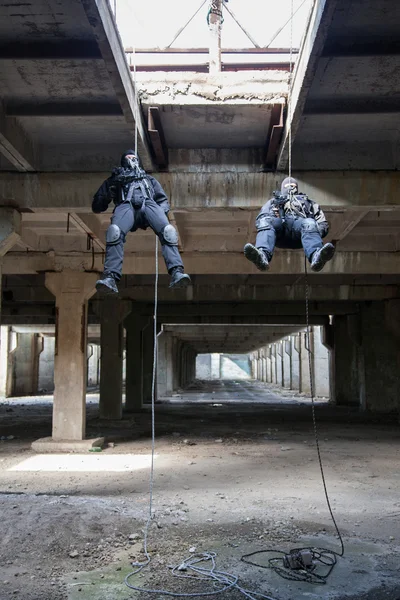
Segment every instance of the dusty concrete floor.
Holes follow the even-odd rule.
[[[180,405],[176,396],[170,405],[157,405],[157,443],[154,518],[149,545],[153,556],[152,566],[135,580],[140,584],[185,591],[191,588],[172,579],[167,566],[180,563],[193,546],[198,551],[216,550],[220,569],[238,574],[245,587],[268,594],[276,600],[369,600],[400,600],[400,559],[399,432],[397,424],[362,421],[356,413],[332,408],[322,402],[317,406],[322,452],[333,508],[344,537],[346,552],[325,587],[287,581],[270,571],[239,562],[242,554],[265,548],[288,549],[309,544],[339,549],[323,496],[307,399],[297,398],[257,383],[239,384],[243,391],[237,395],[238,385],[233,382],[222,386],[203,385],[180,396],[196,401],[191,405]],[[53,600],[151,598],[146,594],[135,594],[122,585],[131,560],[140,558],[142,532],[148,509],[149,417],[146,412],[117,423],[99,423],[95,400],[88,406],[88,434],[105,434],[115,445],[98,454],[47,456],[35,455],[30,449],[31,440],[50,433],[51,405],[47,402],[9,402],[0,406],[1,435],[16,437],[0,442],[0,599]],[[269,403],[240,404],[240,397],[263,396]],[[216,597],[237,600],[245,597],[236,592],[227,592]],[[223,404],[231,392],[235,404]],[[202,405],[195,394],[202,395]]]

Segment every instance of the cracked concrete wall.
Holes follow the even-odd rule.
[[[142,103],[149,103],[153,105],[164,104],[177,104],[181,105],[190,104],[219,103],[239,104],[248,103],[285,103],[288,92],[289,73],[280,70],[272,71],[263,71],[230,73],[223,73],[213,76],[208,74],[188,73],[179,74],[179,81],[175,73],[158,72],[149,74],[144,72],[137,73],[138,94]]]

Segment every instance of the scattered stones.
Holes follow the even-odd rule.
[[[129,539],[130,541],[134,541],[139,539],[141,538],[140,534],[136,533],[134,533],[129,535]]]

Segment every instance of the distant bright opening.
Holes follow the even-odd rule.
[[[211,354],[199,354],[196,359],[196,379],[208,381],[209,380],[247,380],[251,379],[251,363],[247,354],[227,354],[213,353]]]

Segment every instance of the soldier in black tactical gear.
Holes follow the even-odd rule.
[[[313,271],[321,271],[327,262],[333,258],[335,250],[334,244],[329,243],[323,244],[322,239],[328,234],[329,226],[324,214],[318,204],[310,199],[304,194],[298,192],[298,184],[295,179],[288,177],[282,183],[280,192],[274,192],[274,197],[263,206],[260,213],[256,219],[257,236],[256,245],[246,244],[244,248],[244,253],[247,259],[254,263],[259,270],[266,271],[272,259],[275,246],[280,248],[297,249],[302,247]]]
[[[94,196],[92,204],[93,213],[100,213],[106,211],[111,201],[116,205],[106,235],[106,254],[103,274],[101,279],[96,282],[96,289],[103,294],[118,294],[117,282],[121,279],[125,239],[128,232],[151,227],[161,241],[163,256],[169,273],[171,277],[169,288],[180,288],[188,286],[191,282],[189,275],[185,274],[183,265],[178,248],[178,235],[176,230],[169,222],[167,216],[170,209],[168,199],[160,183],[142,169],[138,157],[132,149],[125,151],[121,158],[121,167],[113,169],[112,175],[104,182]]]

